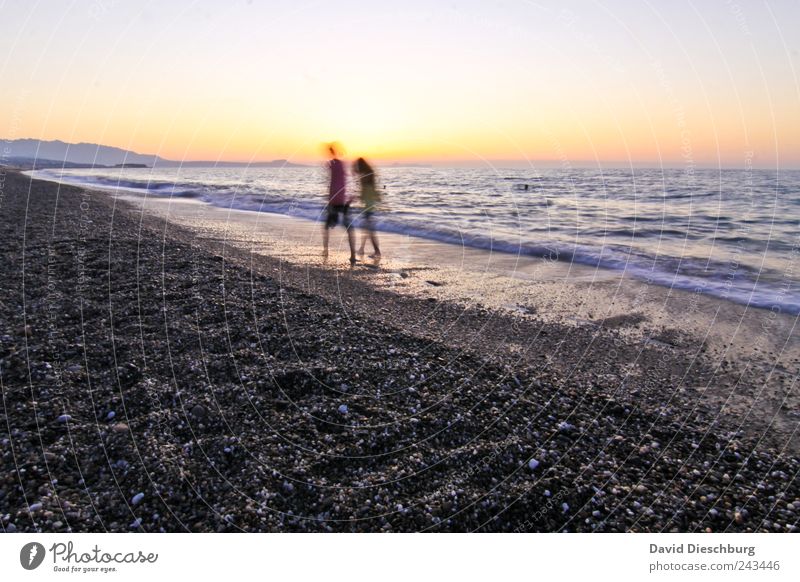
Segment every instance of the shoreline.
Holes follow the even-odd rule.
[[[778,354],[771,363],[782,369],[798,368],[800,361],[800,338],[795,332],[800,316],[744,305],[726,299],[644,281],[615,270],[459,246],[413,236],[379,233],[385,253],[379,261],[361,258],[352,273],[381,289],[414,296],[497,310],[521,316],[533,316],[546,322],[618,329],[658,342],[661,333],[672,334],[676,316],[682,319],[677,331],[701,338],[714,357],[732,361]],[[321,260],[321,223],[279,214],[215,207],[199,201],[137,196],[98,190],[134,206],[140,213],[191,229],[197,239],[255,256],[279,258],[283,264],[306,270],[347,267],[347,241],[340,227],[331,232],[332,259],[328,262]],[[357,242],[363,234],[357,229]]]
[[[792,282],[787,274],[793,271],[791,264],[782,265],[783,279],[769,283],[774,287],[743,288],[735,283],[735,272],[740,269],[739,256],[740,250],[727,249],[734,254],[727,258],[724,254],[715,259],[717,276],[700,277],[656,269],[654,265],[641,264],[631,258],[630,252],[613,260],[598,258],[584,250],[564,248],[564,244],[552,243],[564,253],[561,259],[549,260],[548,253],[555,252],[544,245],[527,243],[520,239],[516,243],[507,238],[496,239],[492,228],[480,235],[473,233],[453,233],[446,230],[428,228],[419,224],[382,224],[378,219],[378,232],[390,239],[403,239],[416,241],[415,248],[427,246],[444,251],[441,256],[431,253],[423,253],[416,257],[426,264],[437,264],[442,257],[446,259],[454,254],[453,248],[463,250],[464,257],[478,262],[478,268],[484,254],[502,258],[491,261],[505,266],[517,275],[526,276],[524,270],[517,272],[521,265],[538,265],[536,279],[543,264],[556,263],[562,265],[553,269],[556,273],[569,273],[569,279],[575,279],[575,272],[584,272],[595,278],[622,278],[679,292],[696,293],[724,302],[730,302],[751,309],[770,310],[800,319],[800,307],[789,292]],[[264,211],[264,200],[258,209],[246,205],[253,203],[246,193],[242,197],[249,201],[244,207],[238,199],[222,199],[214,202],[183,186],[169,197],[154,196],[131,185],[142,184],[141,180],[132,182],[121,181],[124,186],[93,184],[80,180],[30,172],[31,177],[112,193],[139,205],[145,199],[148,206],[158,211],[161,206],[201,204],[225,212],[231,217],[267,215],[273,217],[264,219],[269,224],[281,216],[288,219],[288,224],[300,225],[300,230],[306,230],[309,224],[319,224],[317,211],[324,212],[322,204],[309,215],[308,209],[297,216]],[[669,259],[680,263],[693,261],[685,245],[678,255]],[[387,212],[379,212],[379,217],[391,217],[393,213],[390,205]],[[695,268],[709,271],[709,262],[699,265]],[[754,285],[766,285],[760,273]],[[153,187],[157,188],[169,183],[156,181]],[[307,242],[294,237],[294,244]],[[759,272],[766,257],[761,257]],[[792,255],[796,259],[797,242]]]
[[[379,261],[361,261],[353,271],[347,263],[347,240],[341,227],[331,233],[332,261],[323,261],[320,255],[320,223],[276,214],[220,208],[191,200],[169,200],[123,195],[117,198],[134,205],[143,216],[189,228],[192,237],[227,257],[241,256],[250,269],[257,269],[258,259],[279,259],[286,282],[304,286],[316,277],[322,280],[308,290],[338,302],[348,273],[360,284],[352,292],[359,302],[377,290],[387,291],[393,302],[397,295],[427,301],[435,305],[454,304],[457,310],[443,324],[448,333],[428,335],[434,340],[473,348],[481,340],[467,325],[468,342],[458,337],[460,310],[487,310],[496,321],[487,325],[496,329],[493,350],[537,366],[539,362],[520,355],[527,352],[531,341],[542,341],[542,328],[555,323],[564,339],[587,333],[588,337],[566,358],[565,372],[597,335],[608,331],[635,345],[680,351],[685,360],[679,382],[695,390],[703,406],[711,407],[719,419],[729,420],[752,438],[767,440],[777,446],[785,443],[796,455],[800,450],[800,396],[795,388],[800,375],[800,335],[796,330],[800,317],[742,305],[713,296],[665,287],[602,268],[496,253],[406,236],[380,233],[385,256]],[[640,365],[637,351],[620,384],[631,378],[645,378],[651,363]],[[693,378],[695,361],[706,358],[713,369],[708,380],[700,383]],[[557,341],[548,347],[550,365],[560,368]],[[404,309],[396,309],[383,321],[394,325],[406,318]],[[531,323],[520,339],[506,329],[519,330],[519,318]],[[423,317],[409,331],[419,334],[427,319]],[[336,274],[336,286],[327,285],[331,266]],[[378,312],[379,299],[370,310]]]
[[[13,333],[3,339],[2,375],[6,416],[18,434],[3,435],[3,502],[14,510],[2,517],[3,529],[54,531],[332,531],[794,531],[799,506],[795,384],[797,360],[793,318],[776,317],[757,343],[752,336],[764,323],[745,308],[699,297],[692,318],[686,317],[690,294],[669,292],[619,277],[596,281],[589,272],[572,279],[550,264],[534,278],[504,276],[504,266],[487,257],[477,273],[433,245],[387,240],[386,260],[350,270],[336,253],[325,266],[318,255],[319,225],[307,228],[269,217],[257,219],[175,203],[159,210],[93,191],[84,213],[84,190],[9,174],[5,203],[12,219],[2,225],[12,245],[4,261],[7,320]],[[26,257],[25,296],[21,295],[20,259]],[[419,258],[427,253],[445,266],[433,269]],[[24,457],[25,480],[16,470]],[[55,473],[60,485],[45,485]]]

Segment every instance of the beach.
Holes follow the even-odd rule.
[[[687,290],[672,289],[593,267],[499,253],[384,233],[382,260],[363,259],[351,270],[339,230],[332,239],[330,259],[322,261],[319,223],[296,218],[212,207],[192,200],[146,199],[54,184],[9,171],[3,184],[2,339],[0,358],[3,402],[0,520],[5,531],[317,531],[650,532],[795,531],[800,508],[796,315],[748,307]]]

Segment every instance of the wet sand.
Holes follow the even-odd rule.
[[[632,343],[682,349],[690,360],[701,357],[715,372],[708,384],[697,383],[689,366],[680,381],[698,391],[701,403],[717,410],[717,414],[754,438],[766,440],[778,447],[787,446],[796,455],[800,449],[800,391],[796,385],[800,370],[800,317],[768,310],[751,308],[695,292],[667,288],[613,271],[552,260],[492,252],[390,233],[379,233],[383,254],[379,261],[362,256],[354,269],[348,268],[349,247],[342,227],[332,230],[330,261],[322,261],[320,223],[280,215],[214,207],[192,200],[120,196],[147,215],[188,227],[197,240],[210,243],[221,252],[236,249],[238,257],[248,255],[248,268],[257,268],[259,258],[279,258],[292,283],[302,285],[319,275],[324,279],[312,290],[336,301],[345,272],[348,283],[359,282],[370,286],[358,291],[370,295],[372,289],[434,301],[454,303],[461,307],[490,309],[497,317],[509,314],[544,325],[555,323],[571,329],[615,331]],[[492,349],[514,353],[525,351],[531,339],[507,333],[499,336]],[[627,375],[643,377],[648,372],[633,361]],[[449,343],[460,340],[451,334],[437,335],[438,326],[431,337]],[[323,280],[333,272],[338,284],[331,286]],[[400,311],[386,320],[405,319]],[[550,359],[559,360],[558,352],[553,352]],[[358,231],[357,246],[364,233]],[[368,241],[366,255],[372,250]]]
[[[668,290],[607,272],[384,235],[385,258],[349,267],[338,237],[328,262],[321,260],[319,225],[283,217],[217,209],[188,202],[134,201],[9,174],[4,184],[2,279],[4,332],[0,357],[3,400],[0,524],[9,531],[795,531],[800,503],[796,433],[797,345],[793,319],[689,293]]]

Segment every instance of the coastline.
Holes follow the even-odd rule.
[[[30,531],[422,531],[794,531],[799,505],[796,426],[797,343],[793,318],[680,291],[672,291],[605,272],[456,248],[384,235],[386,259],[350,270],[333,237],[331,262],[323,266],[318,251],[319,225],[184,202],[136,201],[8,174],[4,289],[10,333],[3,338],[2,382],[9,435],[3,435],[3,528]]]
[[[459,246],[411,236],[379,233],[384,254],[380,261],[362,258],[353,270],[347,265],[347,240],[341,227],[331,233],[331,261],[321,260],[320,223],[278,214],[215,207],[191,200],[112,194],[133,206],[144,216],[190,229],[190,238],[230,257],[241,257],[250,269],[257,269],[259,261],[278,258],[286,281],[337,302],[343,288],[353,284],[354,303],[366,303],[366,310],[388,323],[406,325],[406,308],[390,309],[388,317],[381,315],[399,296],[421,299],[434,305],[455,304],[455,314],[429,330],[424,330],[428,313],[406,328],[444,343],[471,346],[481,341],[474,331],[457,325],[464,309],[488,310],[497,321],[481,325],[481,329],[496,328],[493,350],[515,356],[530,350],[530,343],[543,341],[538,330],[554,323],[560,327],[557,336],[588,334],[589,340],[581,341],[562,367],[567,372],[596,332],[618,334],[628,343],[681,351],[688,360],[680,381],[695,388],[703,402],[740,425],[752,438],[764,438],[779,447],[788,441],[790,451],[800,453],[800,396],[794,388],[800,374],[800,316],[745,306],[728,300],[637,279],[619,271]],[[704,384],[692,379],[692,362],[701,357],[713,368],[712,379]],[[635,356],[625,378],[647,375],[648,364],[639,367]],[[552,365],[559,367],[558,349],[554,344],[545,346]],[[390,301],[371,301],[375,290],[389,292]],[[519,329],[521,319],[529,324],[524,335],[517,337],[507,329]],[[337,284],[328,283],[333,272]]]

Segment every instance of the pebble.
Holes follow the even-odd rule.
[[[69,422],[72,418],[69,414],[64,414],[59,416],[57,420],[58,420],[59,423],[65,423]]]
[[[181,524],[204,531],[242,527],[249,531],[418,530],[437,522],[442,531],[464,531],[486,521],[488,531],[511,531],[542,506],[548,507],[540,529],[556,530],[571,518],[569,530],[600,531],[691,529],[787,529],[800,501],[796,456],[782,455],[766,444],[736,443],[743,456],[731,451],[732,437],[707,428],[714,417],[694,405],[693,395],[676,393],[668,405],[661,397],[683,361],[664,350],[670,366],[638,361],[632,384],[643,384],[639,395],[603,405],[606,396],[617,395],[628,349],[625,337],[606,338],[595,330],[578,337],[559,366],[516,366],[516,358],[487,357],[457,349],[471,337],[429,341],[428,305],[371,296],[348,299],[347,317],[331,321],[331,303],[281,284],[282,266],[252,285],[252,273],[231,264],[220,274],[200,249],[189,255],[183,243],[167,244],[147,235],[130,247],[122,235],[120,248],[86,239],[91,278],[114,286],[113,319],[142,325],[119,325],[120,345],[135,361],[143,330],[149,354],[146,372],[122,365],[123,394],[117,393],[114,346],[92,341],[88,347],[95,391],[86,393],[85,370],[64,376],[58,390],[42,381],[37,397],[44,441],[38,441],[30,401],[14,384],[7,413],[11,434],[0,435],[5,477],[19,475],[0,483],[0,530],[100,531],[107,528],[137,532],[136,526],[175,531]],[[83,349],[80,310],[65,299],[65,321],[58,320],[59,337],[47,338],[47,310],[32,310],[33,327],[46,341],[29,342],[37,367],[51,351],[74,363]],[[108,285],[87,286],[84,294],[89,331],[100,338],[110,326]],[[528,465],[528,486],[545,472],[556,493],[536,487],[524,504],[504,512],[516,487],[500,487],[505,474]],[[432,324],[465,315],[463,331],[513,332],[493,327],[493,312],[456,308],[443,301]],[[146,484],[146,469],[155,479],[148,491],[165,499],[172,515],[156,521],[157,497],[142,507],[144,492],[129,498],[136,522],[114,502],[118,479],[123,494]],[[19,333],[2,342],[2,376],[24,379],[26,355],[16,351]],[[583,339],[602,342],[592,354],[602,366],[575,366]],[[74,508],[47,518],[43,500],[53,490]],[[142,247],[141,285],[130,286],[126,260]],[[558,329],[546,327],[552,336],[529,357],[545,355],[562,339]],[[21,491],[41,500],[33,520],[26,516]],[[1,314],[16,317],[18,297],[0,305]],[[58,488],[43,461],[44,453],[58,465]],[[55,422],[65,405],[83,421]],[[106,437],[97,448],[96,430],[86,422],[98,418]],[[364,426],[344,431],[339,425],[364,418]],[[512,406],[524,393],[535,408]],[[612,345],[621,350],[619,358],[603,358]],[[519,347],[525,351],[528,332],[519,329]],[[66,427],[88,428],[64,440]],[[342,390],[338,395],[317,387],[317,381]],[[393,325],[397,307],[412,311]],[[178,348],[182,357],[169,361],[169,346]],[[263,337],[269,361],[256,351]],[[66,219],[78,204],[62,204]],[[719,500],[717,520],[712,518],[713,496]],[[447,395],[443,410],[428,408]],[[575,517],[566,498],[566,492],[577,503]],[[477,432],[497,420],[497,431]],[[115,414],[122,396],[129,408]],[[358,403],[352,420],[348,418],[350,402]],[[531,428],[531,413],[545,415]],[[200,334],[210,358],[196,344]],[[750,496],[761,479],[767,487]],[[42,205],[31,216],[47,217]],[[275,397],[293,405],[272,406]],[[475,472],[463,465],[475,457]]]

